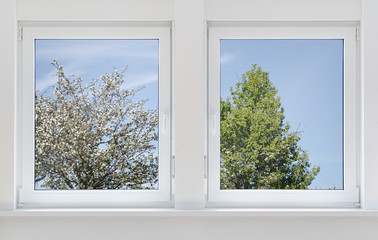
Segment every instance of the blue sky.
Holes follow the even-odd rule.
[[[149,108],[158,108],[158,67],[159,61],[158,44],[158,40],[151,39],[137,40],[117,40],[113,39],[109,40],[76,40],[72,39],[66,40],[55,40],[42,39],[35,41],[36,81],[36,89],[43,91],[52,91],[49,87],[57,81],[55,68],[50,64],[55,58],[63,66],[66,74],[73,74],[77,77],[80,76],[84,78],[84,82],[96,79],[106,72],[111,73],[116,66],[118,72],[126,66],[128,69],[125,74],[125,82],[124,87],[137,89],[142,86],[146,87],[138,93],[141,99],[150,99],[145,106]]]
[[[343,100],[343,40],[247,40],[221,39],[221,97],[230,96],[230,87],[235,85],[246,71],[251,69],[252,64],[256,64],[269,73],[270,79],[278,90],[278,94],[281,98],[281,103],[285,110],[286,121],[290,124],[292,130],[299,129],[303,133],[299,144],[308,153],[311,163],[322,168],[309,189],[321,188],[326,189],[330,188],[343,189],[343,183],[343,116]]]

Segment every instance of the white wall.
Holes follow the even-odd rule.
[[[378,49],[378,16],[376,11],[378,8],[378,1],[372,0],[363,0],[363,7],[362,30],[363,37],[362,42],[362,73],[364,81],[363,89],[364,93],[363,104],[364,117],[363,126],[365,130],[363,132],[363,140],[365,146],[363,150],[364,159],[363,164],[363,175],[362,179],[363,183],[362,193],[363,207],[374,209],[378,209],[378,185],[376,179],[378,167],[378,154],[377,150],[378,142],[378,110],[377,103],[378,81],[377,77]]]
[[[202,239],[213,240],[234,240],[241,239],[250,240],[254,239],[265,240],[350,240],[354,239],[369,240],[377,240],[377,228],[378,218],[283,218],[279,217],[271,218],[262,217],[256,218],[185,218],[120,218],[116,217],[98,218],[63,217],[35,218],[25,217],[27,218],[12,218],[0,220],[0,239],[5,240],[96,240],[104,239],[115,240],[143,239],[148,240],[198,240]]]
[[[281,0],[237,0],[233,1],[227,0],[206,0],[206,17],[210,20],[302,20],[359,20],[361,16],[361,0]]]
[[[192,127],[196,131],[189,131],[187,126],[176,125],[175,139],[180,142],[176,147],[176,171],[183,177],[177,179],[179,186],[188,186],[188,190],[177,192],[177,206],[181,208],[200,209],[204,204],[200,175],[190,176],[190,168],[197,169],[202,165],[204,127],[197,121],[204,118],[204,98],[205,78],[204,59],[198,60],[204,50],[202,43],[204,39],[203,20],[259,20],[340,21],[362,21],[363,66],[362,73],[364,77],[364,139],[365,147],[363,151],[365,158],[363,162],[363,204],[366,209],[378,209],[378,184],[373,181],[378,171],[377,157],[378,131],[378,98],[376,93],[378,89],[377,73],[378,53],[378,18],[376,14],[378,4],[376,0],[196,0],[64,0],[0,0],[0,70],[2,74],[0,82],[0,114],[0,210],[11,212],[14,208],[14,140],[13,136],[14,126],[14,58],[16,25],[14,20],[176,20],[177,26],[188,30],[177,30],[175,38],[175,98],[176,120],[193,118],[198,124]],[[49,239],[231,239],[237,238],[248,239],[378,239],[378,217],[211,217],[55,217],[51,216],[39,217],[30,215],[30,217],[0,217],[0,240],[36,239],[40,240]],[[187,20],[191,17],[197,18],[192,24]],[[187,181],[193,176],[193,184]],[[198,84],[199,88],[193,87],[193,83]],[[192,67],[192,72],[185,68]],[[189,104],[187,98],[193,101]]]
[[[1,115],[0,134],[0,159],[1,163],[0,172],[0,210],[8,210],[13,209],[14,203],[14,151],[13,153],[14,145],[14,95],[15,63],[14,65],[15,57],[15,27],[14,5],[13,1],[7,1],[0,1],[0,28],[2,32],[0,40],[0,71],[3,73],[0,81],[2,92],[0,95],[0,109]]]
[[[174,7],[173,0],[160,0],[156,1],[146,0],[107,0],[64,0],[66,1],[52,0],[47,1],[45,0],[12,0],[16,2],[16,16],[18,20],[164,20],[173,18],[173,9]]]

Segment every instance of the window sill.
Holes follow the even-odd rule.
[[[378,210],[346,209],[317,209],[305,208],[285,209],[281,208],[275,209],[266,209],[262,208],[256,209],[229,209],[221,208],[215,209],[193,210],[160,209],[118,209],[103,209],[24,209],[12,211],[0,211],[0,217],[77,217],[89,217],[93,216],[100,217],[152,217],[378,217]]]

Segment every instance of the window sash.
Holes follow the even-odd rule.
[[[357,52],[354,27],[209,27],[208,54],[208,114],[207,119],[208,157],[209,161],[207,201],[207,207],[353,207],[355,202],[359,202],[359,191],[357,185],[358,136],[357,132],[358,116],[358,90],[356,63]],[[344,190],[260,190],[256,189],[250,190],[220,190],[220,43],[220,39],[344,39],[344,92],[343,96],[344,114]]]
[[[18,184],[19,192],[18,201],[20,206],[29,207],[77,207],[81,206],[92,207],[110,206],[114,207],[171,206],[171,171],[170,167],[171,151],[171,98],[170,27],[164,27],[50,27],[28,27],[23,27],[23,39],[20,46],[22,52],[20,86],[18,94],[20,123],[20,133],[21,145],[19,149],[19,166]],[[159,45],[159,135],[158,154],[159,168],[158,172],[159,186],[158,190],[34,190],[34,96],[35,92],[34,51],[34,39],[159,39]]]

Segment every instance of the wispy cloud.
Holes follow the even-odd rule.
[[[220,61],[222,64],[231,62],[235,59],[235,55],[228,53],[224,53],[226,54],[222,54],[220,60]]]
[[[55,70],[47,73],[43,76],[42,77],[37,79],[36,83],[36,89],[40,91],[44,91],[47,88],[54,84],[57,80],[56,72]]]
[[[133,40],[136,42],[110,41],[84,41],[74,40],[70,41],[56,40],[52,41],[48,40],[41,40],[37,45],[37,59],[40,63],[36,81],[38,91],[46,91],[53,84],[57,82],[56,70],[47,64],[54,59],[58,60],[60,64],[64,65],[64,71],[66,75],[73,74],[77,77],[82,76],[85,83],[100,76],[106,72],[111,73],[114,67],[121,69],[129,64],[130,70],[126,71],[125,81],[126,88],[134,88],[158,81],[158,74],[153,72],[157,68],[158,58],[158,42],[154,41],[143,41]]]
[[[42,92],[57,82],[58,78],[56,69],[55,68],[50,71],[46,73],[41,77],[36,79],[36,89]],[[64,72],[68,75],[72,74],[76,77],[80,76],[86,72],[82,69],[73,66],[80,66],[75,64],[77,63],[71,63],[70,65],[66,66],[64,66]]]
[[[140,74],[126,75],[125,78],[126,83],[124,86],[125,89],[136,88],[144,86],[150,83],[157,82],[158,80],[158,74],[156,73],[143,73],[145,74]]]
[[[157,55],[155,50],[156,46],[143,45],[139,44],[122,44],[122,42],[115,41],[109,42],[94,42],[89,40],[85,42],[76,42],[76,44],[70,43],[70,44],[63,42],[61,46],[56,43],[52,42],[51,45],[46,44],[38,48],[38,58],[50,60],[53,54],[61,59],[75,59],[88,62],[99,56],[104,57],[124,57],[151,58],[156,58]]]

